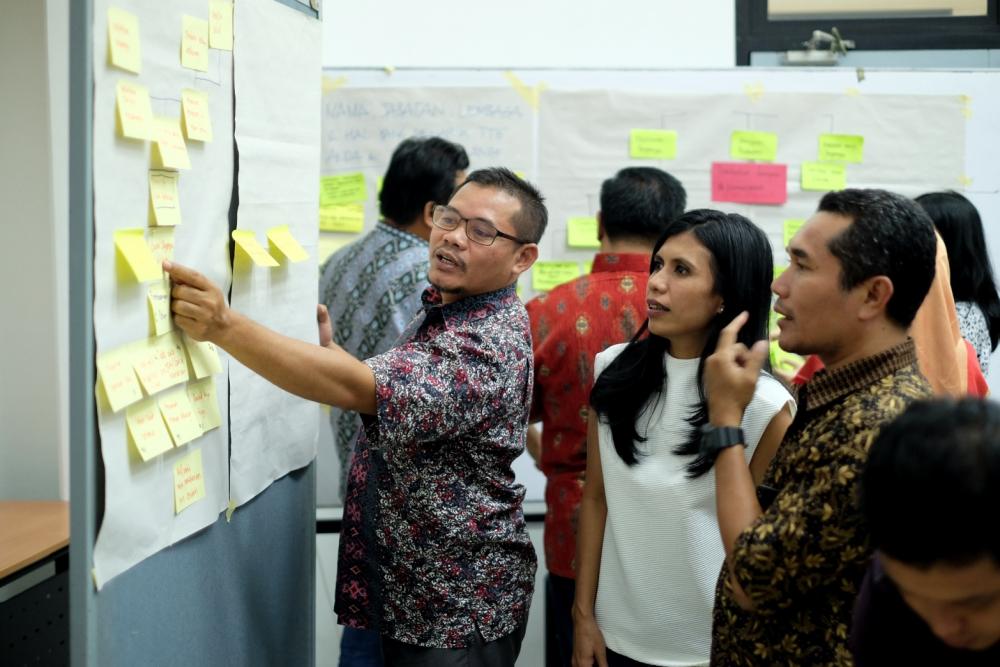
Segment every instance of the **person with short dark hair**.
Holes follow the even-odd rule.
[[[863,583],[855,611],[851,644],[857,667],[889,665],[967,667],[1000,665],[1000,523],[996,520],[1000,501],[1000,405],[988,401],[966,399],[917,402],[881,431],[872,446],[860,482],[861,506],[876,553]]]
[[[575,588],[576,528],[586,464],[587,400],[593,381],[593,357],[611,345],[628,341],[645,320],[647,283],[651,249],[668,224],[683,212],[687,196],[679,180],[654,167],[628,167],[605,180],[601,186],[597,235],[601,248],[595,256],[590,274],[559,286],[525,304],[532,326],[535,372],[531,419],[542,424],[539,466],[546,476],[545,556],[548,573],[546,579],[546,664],[570,667],[573,632],[571,610]],[[538,439],[537,429],[532,428],[528,442]]]
[[[771,246],[764,232],[743,216],[704,208],[686,212],[669,224],[653,249],[646,293],[648,319],[628,343],[614,345],[597,355],[588,421],[587,477],[580,509],[576,593],[574,604],[574,666],[638,667],[648,665],[702,665],[708,662],[711,639],[713,588],[724,554],[718,539],[712,459],[700,456],[701,433],[708,417],[702,368],[720,333],[730,322],[743,321],[740,337],[748,346],[766,337],[773,264]],[[760,479],[792,418],[791,396],[779,381],[763,372],[739,426],[745,430],[747,447],[742,465]]]
[[[331,255],[320,269],[320,300],[336,318],[333,324],[333,341],[348,353],[363,360],[387,351],[421,308],[420,296],[427,286],[428,250],[434,206],[447,202],[456,186],[464,180],[470,160],[462,146],[437,137],[404,139],[394,150],[379,193],[381,218],[367,234]],[[360,425],[358,413],[331,406],[329,416],[335,452],[339,461],[339,496],[344,501],[351,455]],[[341,637],[340,667],[375,667],[381,664],[380,638],[377,633],[346,627]]]
[[[852,190],[827,193],[820,201],[819,209],[789,242],[790,266],[773,282],[781,348],[789,352],[817,355],[826,367],[799,390],[798,411],[758,489],[746,467],[739,425],[767,354],[766,342],[749,347],[738,341],[738,321],[722,332],[716,352],[706,362],[705,380],[709,419],[702,450],[714,458],[718,519],[726,559],[717,586],[713,630],[712,664],[720,667],[770,665],[821,667],[851,665],[847,643],[852,607],[871,550],[856,497],[856,483],[874,435],[911,402],[931,395],[931,388],[919,371],[914,345],[906,332],[934,277],[936,241],[932,222],[914,201],[884,190]]]
[[[196,340],[210,340],[266,379],[297,396],[361,413],[364,422],[351,466],[340,541],[335,608],[340,624],[380,631],[385,664],[392,666],[483,664],[513,667],[521,648],[534,586],[536,559],[523,516],[524,487],[514,481],[511,463],[523,452],[532,390],[532,358],[528,317],[515,291],[515,280],[535,262],[548,215],[538,190],[504,168],[473,171],[447,202],[433,208],[428,279],[432,286],[422,293],[423,312],[411,322],[393,349],[361,362],[333,342],[328,312],[319,304],[320,346],[283,336],[228,308],[221,290],[194,270],[164,261],[173,283],[171,307],[176,325]]]
[[[950,266],[950,283],[954,298],[961,335],[973,345],[983,375],[988,373],[990,356],[1000,342],[1000,297],[997,292],[980,216],[974,205],[958,192],[946,191],[923,194],[915,199],[930,216],[946,247]]]

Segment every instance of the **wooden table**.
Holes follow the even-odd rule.
[[[65,501],[0,501],[0,581],[69,545],[69,504]]]

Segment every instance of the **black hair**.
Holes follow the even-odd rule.
[[[600,205],[602,226],[610,239],[615,240],[631,238],[652,243],[658,238],[667,224],[684,212],[686,201],[686,193],[680,181],[665,171],[652,167],[629,167],[621,170],[613,177],[603,181],[600,192]]]
[[[860,481],[860,501],[873,546],[894,559],[920,567],[928,567],[936,563],[964,565],[989,555],[1000,565],[1000,527],[996,515],[1000,502],[1000,405],[991,401],[972,398],[927,400],[913,403],[898,417],[882,429],[872,445]]]
[[[722,298],[724,309],[711,320],[705,345],[701,353],[697,373],[699,403],[687,420],[691,427],[688,439],[675,450],[675,454],[696,456],[687,466],[689,476],[697,477],[711,469],[713,460],[697,456],[700,444],[700,427],[708,422],[707,403],[701,381],[706,358],[714,352],[720,331],[744,310],[750,316],[738,334],[738,340],[749,347],[766,336],[770,303],[770,284],[773,278],[773,260],[771,246],[764,232],[743,216],[707,209],[696,209],[683,214],[671,222],[655,244],[650,267],[651,274],[657,261],[656,254],[667,240],[688,231],[708,250],[712,258],[713,292]],[[598,415],[610,426],[615,449],[624,462],[633,466],[641,453],[636,444],[646,440],[637,429],[638,419],[661,392],[667,379],[663,356],[669,351],[669,340],[651,333],[647,337],[648,323],[647,319],[625,348],[596,379],[590,395],[590,404]]]
[[[981,218],[975,206],[965,197],[955,191],[945,191],[921,195],[915,199],[929,215],[944,243],[949,257],[951,288],[955,302],[975,302],[985,315],[991,342],[991,349],[995,350],[1000,340],[1000,303],[987,250]]]
[[[407,138],[397,146],[392,155],[389,166],[384,176],[379,198],[381,216],[402,227],[408,226],[421,216],[427,203],[446,204],[455,189],[455,183],[458,173],[468,168],[469,160],[464,147],[438,137]]]
[[[899,326],[908,328],[927,293],[934,278],[936,259],[936,238],[930,217],[915,202],[898,194],[876,189],[846,189],[827,193],[821,200],[818,210],[851,218],[852,222],[844,231],[828,243],[829,251],[841,262],[841,286],[846,291],[874,276],[885,275],[891,280],[894,291],[886,306],[887,317]]]
[[[535,243],[539,242],[547,225],[548,216],[543,197],[537,188],[508,169],[501,167],[491,167],[477,170],[469,174],[465,181],[460,185],[458,189],[470,183],[498,189],[517,199],[521,207],[514,215],[511,222],[520,238]]]

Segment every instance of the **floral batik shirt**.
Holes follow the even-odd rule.
[[[711,665],[723,667],[751,667],[777,665],[796,667],[851,666],[852,660],[847,643],[853,606],[871,551],[857,500],[857,483],[870,446],[880,428],[901,413],[910,402],[931,396],[931,388],[918,368],[912,339],[898,346],[831,371],[821,370],[800,390],[797,413],[763,479],[762,487],[769,487],[774,497],[761,516],[738,536],[733,555],[734,575],[753,604],[753,610],[742,610],[733,597],[728,568],[724,563],[717,586],[714,612]]]
[[[512,287],[442,305],[439,293],[432,287],[423,293],[424,312],[404,333],[398,346],[366,361],[375,375],[377,415],[365,418],[350,471],[340,544],[335,608],[342,625],[374,629],[399,642],[426,647],[459,648],[504,637],[526,622],[534,584],[536,557],[525,527],[522,509],[524,486],[515,483],[511,465],[524,448],[532,385],[532,357],[527,313]]]
[[[646,318],[646,295],[650,258],[648,254],[600,253],[595,256],[591,273],[557,287],[547,294],[531,300],[526,306],[531,321],[535,366],[535,377],[532,421],[542,421],[541,469],[546,475],[546,509],[544,539],[546,565],[550,573],[575,579],[576,529],[586,466],[587,415],[595,356],[610,346],[629,340]]]
[[[322,266],[320,280],[320,300],[328,308],[332,322],[334,342],[356,358],[365,359],[389,350],[406,326],[420,310],[422,293],[428,284],[429,246],[427,240],[380,220],[368,234],[333,254]],[[339,494],[344,499],[350,457],[360,423],[357,413],[330,407],[330,422],[335,448],[340,465]]]

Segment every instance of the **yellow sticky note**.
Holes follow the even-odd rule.
[[[580,267],[577,262],[569,261],[538,261],[532,268],[532,288],[537,291],[548,291],[561,284],[574,279],[580,276]]]
[[[734,131],[731,136],[730,155],[736,159],[768,161],[774,161],[776,157],[778,138],[776,133],[753,131]]]
[[[365,178],[362,172],[351,173],[321,177],[320,192],[320,206],[325,207],[366,201],[367,195]]]
[[[275,248],[290,261],[294,263],[300,262],[310,257],[306,251],[292,235],[287,225],[281,225],[267,230],[267,236],[270,247]]]
[[[274,267],[279,266],[278,262],[262,247],[255,237],[254,232],[246,230],[233,230],[232,237],[236,243],[238,248],[256,264],[265,267]]]
[[[233,3],[229,1],[212,0],[209,4],[209,47],[216,49],[233,51]]]
[[[98,355],[96,362],[99,378],[103,386],[111,408],[115,412],[142,399],[143,395],[131,362],[131,354],[128,347],[123,347]]]
[[[175,512],[178,514],[192,504],[204,498],[206,493],[203,470],[201,450],[197,448],[175,463],[173,472],[174,484]]]
[[[204,72],[208,72],[209,25],[207,21],[190,16],[184,14],[182,21],[181,65],[186,68]]]
[[[630,131],[629,148],[630,158],[645,159],[675,159],[676,153],[677,132],[672,130],[652,129],[633,129]]]
[[[197,341],[185,335],[183,340],[195,377],[201,379],[222,372],[222,365],[215,345],[208,341]]]
[[[184,129],[188,139],[206,142],[212,141],[212,129],[208,96],[206,92],[190,89],[185,89],[181,92]]]
[[[148,282],[164,278],[161,266],[156,260],[146,242],[143,228],[117,230],[114,233],[115,246],[119,256],[127,266],[132,278],[139,282]]]
[[[786,248],[790,241],[798,231],[805,223],[805,220],[801,219],[788,219],[783,222],[783,244]],[[780,275],[777,271],[777,267],[775,267],[775,277]]]
[[[812,162],[803,162],[801,172],[801,186],[803,190],[829,192],[846,188],[846,168],[844,164]]]
[[[166,170],[150,170],[149,175],[150,200],[153,211],[153,220],[156,226],[174,226],[181,223],[181,216],[179,204],[178,179],[178,172]]]
[[[203,432],[201,428],[198,416],[190,401],[186,387],[179,388],[166,392],[157,399],[158,407],[169,431],[175,447],[179,447],[201,436]]]
[[[127,81],[119,81],[116,85],[116,99],[118,114],[118,125],[122,136],[135,139],[148,140],[153,138],[153,117],[150,100],[147,88],[141,85]]]
[[[319,208],[320,220],[319,226],[321,231],[334,232],[359,232],[363,229],[364,221],[364,205],[360,203],[333,205]]]
[[[157,117],[153,122],[153,137],[156,143],[156,158],[160,166],[172,169],[189,169],[191,165],[178,118]]]
[[[570,217],[567,222],[567,245],[571,247],[582,248],[600,248],[600,242],[598,239],[598,222],[596,217],[590,216],[584,217]]]
[[[175,331],[164,335],[147,339],[136,344],[132,358],[133,366],[146,393],[152,395],[189,379],[187,364],[179,335]]]
[[[819,141],[818,159],[822,162],[834,162],[861,163],[863,159],[864,136],[858,135],[828,134],[820,134]]]
[[[141,73],[141,47],[138,20],[136,16],[126,11],[113,7],[108,7],[108,16],[109,59],[113,66],[138,74]]]
[[[173,260],[174,255],[174,227],[157,227],[147,229],[146,234],[147,244],[154,258],[161,267],[164,260]]]
[[[221,414],[219,409],[215,378],[207,377],[187,384],[186,390],[189,400],[197,416],[200,428],[203,433],[221,426]]]
[[[328,234],[324,233],[320,235],[319,241],[318,260],[320,264],[325,263],[330,256],[335,252],[353,241],[357,237],[351,236]]]
[[[172,442],[162,418],[155,399],[148,398],[131,406],[126,410],[126,421],[129,435],[143,461],[148,461],[152,458],[172,448]]]
[[[171,331],[173,327],[170,308],[170,297],[169,290],[163,285],[151,285],[148,290],[147,295],[147,299],[149,306],[153,332],[153,336],[159,336]]]

